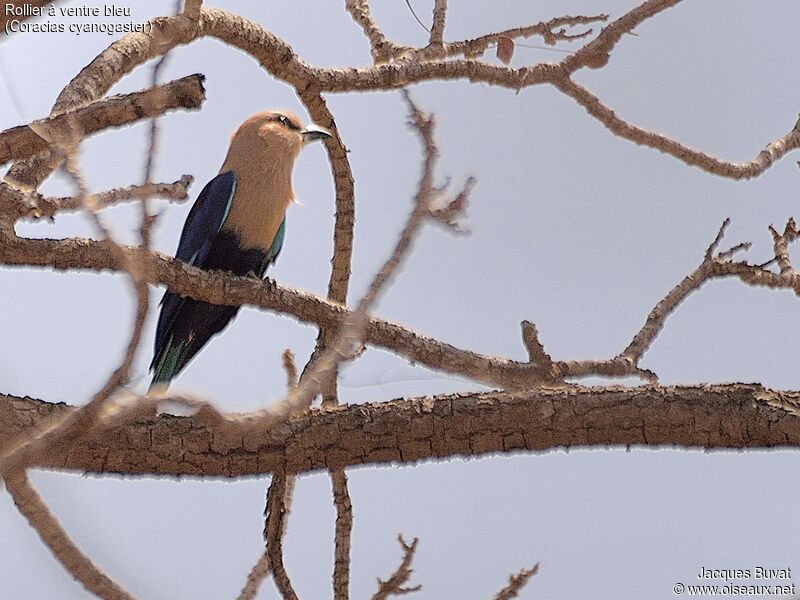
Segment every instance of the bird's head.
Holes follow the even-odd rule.
[[[257,156],[270,157],[271,161],[279,157],[284,157],[293,161],[305,145],[313,141],[328,138],[332,135],[328,130],[313,123],[303,127],[299,118],[291,112],[279,110],[262,112],[248,118],[237,130],[234,134],[231,141],[231,150],[241,150]]]

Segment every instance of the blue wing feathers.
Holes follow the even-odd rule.
[[[230,210],[236,188],[236,178],[234,173],[230,171],[218,175],[206,184],[191,209],[184,225],[176,254],[177,258],[192,265],[202,267],[210,252],[215,239]],[[151,367],[156,367],[157,377],[164,363],[162,355],[171,354],[172,339],[167,340],[167,334],[171,329],[185,299],[166,291],[161,302],[162,306],[158,321],[155,342],[155,352]]]
[[[238,275],[254,273],[259,277],[263,276],[268,266],[275,261],[280,253],[285,235],[285,219],[281,224],[271,245],[266,251],[242,248],[236,235],[222,228],[231,206],[236,188],[236,177],[231,171],[217,176],[205,186],[191,210],[184,226],[176,256],[185,262],[204,269],[228,271]],[[168,383],[212,337],[224,329],[239,310],[239,306],[219,306],[183,297],[167,291],[164,296],[156,330],[155,351],[151,367],[154,371],[153,383]]]
[[[236,179],[234,173],[229,171],[218,175],[205,186],[198,197],[188,216],[183,229],[176,255],[181,260],[190,264],[201,266],[208,254],[215,238],[223,224],[230,210],[236,188]]]

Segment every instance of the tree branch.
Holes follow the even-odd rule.
[[[398,540],[403,551],[403,557],[401,563],[389,579],[385,581],[378,579],[379,588],[372,597],[372,600],[385,600],[392,596],[399,596],[418,591],[422,588],[420,585],[409,587],[404,587],[412,573],[411,565],[415,554],[419,538],[415,538],[410,545],[405,542],[402,535],[398,535]]]
[[[295,483],[295,476],[286,474],[282,472],[276,472],[270,485],[265,513],[266,521],[264,535],[266,542],[266,549],[276,585],[284,600],[298,600],[283,562],[283,539],[285,535]]]
[[[85,554],[74,544],[38,494],[30,484],[24,471],[15,471],[4,476],[5,485],[16,506],[54,556],[78,583],[90,592],[105,600],[133,600],[132,596],[97,568]]]
[[[791,447],[800,449],[800,392],[777,392],[755,385],[736,384],[676,387],[579,387],[451,395],[311,410],[277,427],[251,431],[241,426],[243,415],[233,415],[227,420],[211,420],[199,413],[193,417],[138,415],[134,423],[105,427],[102,423],[90,434],[36,459],[32,466],[101,474],[191,476],[210,478],[262,475],[282,470],[297,473],[359,465],[378,465],[491,454],[573,448],[641,445],[655,447],[703,448],[707,449]],[[78,409],[27,398],[0,395],[0,440],[22,434],[49,418],[64,418]]]
[[[21,160],[48,149],[53,143],[53,137],[68,132],[84,137],[111,127],[118,127],[159,115],[178,108],[198,109],[205,99],[205,91],[202,84],[204,75],[192,75],[157,87],[142,91],[101,100],[78,109],[0,132],[0,165],[13,159]]]
[[[518,597],[519,593],[525,586],[528,582],[530,578],[538,572],[538,562],[534,567],[527,569],[523,568],[519,573],[509,576],[509,581],[508,585],[498,592],[493,598],[493,600],[511,600]]]
[[[412,59],[360,68],[315,68],[300,60],[290,46],[254,22],[218,9],[203,9],[197,22],[182,16],[157,18],[148,22],[151,34],[132,33],[115,42],[86,67],[62,92],[54,107],[54,114],[99,98],[119,79],[138,65],[175,47],[206,36],[215,37],[251,55],[273,76],[290,84],[300,92],[311,87],[315,93],[367,91],[393,89],[424,81],[462,79],[501,86],[516,91],[535,84],[550,83],[575,99],[616,134],[638,143],[645,143],[709,172],[738,179],[757,175],[786,153],[800,146],[800,136],[793,132],[768,147],[752,165],[726,163],[685,147],[673,140],[641,129],[622,121],[587,91],[568,77],[582,67],[601,67],[607,62],[609,52],[623,36],[643,21],[676,4],[678,0],[648,0],[611,23],[592,41],[560,63],[539,63],[514,69],[473,59],[426,59],[424,49],[411,49]],[[40,155],[37,160],[15,165],[9,174],[35,189],[55,165]],[[347,6],[367,4],[356,0]]]
[[[724,177],[738,180],[756,177],[764,172],[775,162],[791,151],[800,148],[800,121],[786,134],[767,145],[754,159],[740,163],[735,163],[721,160],[697,150],[688,147],[668,137],[630,124],[622,119],[588,90],[568,77],[553,80],[552,84],[563,93],[572,98],[615,135],[641,145],[647,146],[674,157],[688,165],[697,167],[706,172]]]
[[[193,177],[189,175],[183,175],[180,180],[170,183],[150,183],[113,189],[93,195],[97,211],[124,202],[139,201],[145,198],[157,197],[173,201],[183,201],[188,199],[188,190],[193,182]],[[32,219],[51,218],[59,213],[80,211],[84,208],[83,203],[79,197],[64,197],[60,198],[44,197],[37,193],[25,193],[4,182],[0,182],[0,193],[16,207],[12,210],[21,218],[28,218]]]
[[[334,600],[348,600],[350,596],[349,592],[351,539],[353,523],[353,512],[348,487],[347,477],[344,469],[333,469],[330,474],[331,478],[334,504],[337,512],[335,526],[334,567],[333,582]]]

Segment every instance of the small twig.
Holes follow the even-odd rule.
[[[669,137],[630,124],[618,116],[614,110],[604,104],[587,89],[568,77],[553,79],[552,84],[563,93],[572,98],[585,109],[587,113],[599,121],[616,136],[666,153],[688,165],[693,166],[712,174],[736,180],[753,178],[762,174],[775,162],[791,151],[800,148],[800,132],[795,126],[786,134],[770,143],[751,160],[739,163],[724,161],[684,145]]]
[[[404,587],[413,572],[411,567],[418,543],[418,538],[414,538],[413,542],[409,545],[404,541],[402,534],[398,536],[398,540],[403,550],[403,557],[401,563],[389,579],[385,581],[378,579],[378,583],[379,587],[376,593],[372,596],[372,600],[385,600],[391,596],[395,596],[404,595],[421,590],[421,585],[410,587]]]
[[[715,254],[730,223],[730,219],[725,219],[718,231],[714,239],[705,251],[703,261],[693,272],[688,275],[677,285],[652,309],[640,331],[636,334],[630,343],[617,358],[627,360],[631,366],[638,366],[640,359],[663,329],[666,320],[689,295],[700,288],[706,281],[719,275],[713,267],[727,260],[727,256],[732,254],[729,250],[721,261]],[[737,251],[745,246],[737,246]]]
[[[150,120],[149,139],[148,149],[146,153],[146,158],[143,179],[143,183],[146,184],[150,182],[154,166],[155,156],[157,152],[159,132],[158,123],[159,117],[155,116]],[[166,64],[170,55],[170,51],[166,50],[157,61],[154,66],[151,73],[151,87],[155,89],[158,84],[159,76]],[[202,0],[186,0],[186,5],[183,13],[190,18],[195,19],[199,18]],[[174,14],[180,14],[181,8],[182,0],[175,0]],[[147,206],[144,200],[142,206],[143,211],[147,214]]]
[[[258,560],[253,567],[248,575],[246,582],[237,599],[238,600],[254,600],[262,583],[269,575],[272,571],[268,550],[265,549]]]
[[[287,348],[282,354],[282,363],[285,373],[286,373],[287,389],[291,390],[293,388],[297,385],[297,368],[295,362],[295,357],[292,351]]]
[[[797,239],[798,235],[794,219],[790,217],[785,227],[783,233],[778,233],[776,229],[770,225],[769,230],[772,235],[775,259],[779,267],[780,272],[783,276],[794,272],[794,270],[790,256],[788,246]]]
[[[283,550],[282,545],[286,530],[296,478],[294,475],[289,475],[279,472],[274,474],[268,493],[265,514],[266,520],[264,534],[266,542],[266,547],[276,586],[285,600],[298,600],[287,573],[283,561]]]
[[[3,478],[7,489],[20,512],[25,518],[54,556],[70,574],[73,578],[91,593],[106,600],[133,600],[132,596],[95,566],[89,558],[74,544],[58,521],[29,482],[24,470],[16,470],[4,474]]]
[[[438,154],[433,138],[433,119],[420,111],[405,92],[404,97],[411,111],[411,120],[423,143],[425,151],[422,174],[413,209],[390,256],[376,275],[354,312],[350,314],[337,334],[336,341],[310,362],[300,379],[298,385],[287,398],[268,418],[275,418],[276,414],[285,417],[309,407],[313,399],[319,392],[331,372],[339,363],[356,355],[361,347],[361,337],[368,321],[368,312],[377,299],[381,291],[403,261],[411,246],[417,231],[426,217],[430,216],[430,203],[434,195],[433,174]]]
[[[346,0],[346,9],[351,16],[354,22],[359,25],[370,43],[371,53],[373,60],[376,64],[387,62],[397,56],[406,49],[396,44],[387,38],[374,19],[371,13],[367,0]]]
[[[203,0],[185,0],[183,15],[194,21],[199,19],[202,8]],[[181,0],[177,0],[176,13],[180,12],[180,4]]]
[[[95,194],[92,201],[97,211],[121,203],[141,200],[145,198],[158,198],[174,201],[183,201],[188,199],[188,190],[193,182],[193,177],[189,175],[183,175],[180,180],[170,183],[151,183],[118,188]],[[12,198],[17,205],[16,213],[19,217],[33,219],[52,218],[57,214],[77,211],[84,209],[84,203],[80,197],[43,197],[37,193],[27,194],[13,188],[8,183],[0,182],[0,190],[5,192],[7,198]]]
[[[681,0],[647,0],[629,11],[605,27],[597,37],[573,55],[566,58],[563,65],[571,72],[582,67],[600,68],[606,65],[609,59],[609,54],[624,35],[631,33],[633,29],[646,20],[676,5]]]
[[[713,259],[713,256],[722,240],[727,229],[731,222],[730,218],[726,218],[723,222],[716,235],[714,239],[708,247],[704,255],[704,260],[709,261]]]
[[[447,6],[447,0],[435,0],[433,11],[432,26],[430,31],[429,46],[442,46],[446,20]]]
[[[468,177],[462,190],[457,194],[455,198],[440,207],[431,206],[430,214],[435,220],[456,233],[464,233],[465,230],[460,222],[466,209],[470,195],[477,181],[472,177]]]
[[[335,527],[335,546],[334,553],[335,557],[333,579],[334,600],[348,600],[349,596],[351,540],[353,524],[353,516],[351,500],[349,495],[347,478],[344,469],[332,469],[330,473],[331,477],[334,503],[337,513]]]
[[[510,575],[508,585],[498,592],[493,598],[493,600],[511,600],[518,597],[520,592],[528,582],[530,578],[538,572],[539,565],[538,563],[530,569],[522,569],[519,573]]]
[[[521,322],[521,326],[523,342],[528,353],[530,362],[535,363],[540,363],[551,368],[553,363],[552,359],[545,350],[538,337],[538,333],[536,325],[526,320]]]
[[[481,56],[501,38],[506,38],[513,41],[521,38],[527,39],[533,36],[540,36],[549,45],[553,45],[558,41],[573,41],[590,35],[594,31],[590,28],[577,34],[568,34],[564,28],[607,21],[608,17],[605,13],[591,16],[566,16],[553,18],[547,21],[488,34],[472,39],[454,42],[445,44],[445,55],[451,57],[463,55],[468,58],[476,58]]]

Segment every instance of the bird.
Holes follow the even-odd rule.
[[[292,188],[292,169],[301,149],[311,142],[332,137],[331,131],[312,123],[303,128],[299,118],[289,111],[273,110],[258,113],[245,120],[233,134],[226,157],[218,173],[200,192],[185,221],[175,257],[201,269],[226,271],[240,276],[253,275],[262,278],[279,256],[285,237],[287,209],[294,199]],[[162,299],[156,328],[153,358],[149,368],[153,373],[151,387],[166,388],[212,337],[222,332],[239,310],[240,306],[223,306],[184,297],[167,290]]]

